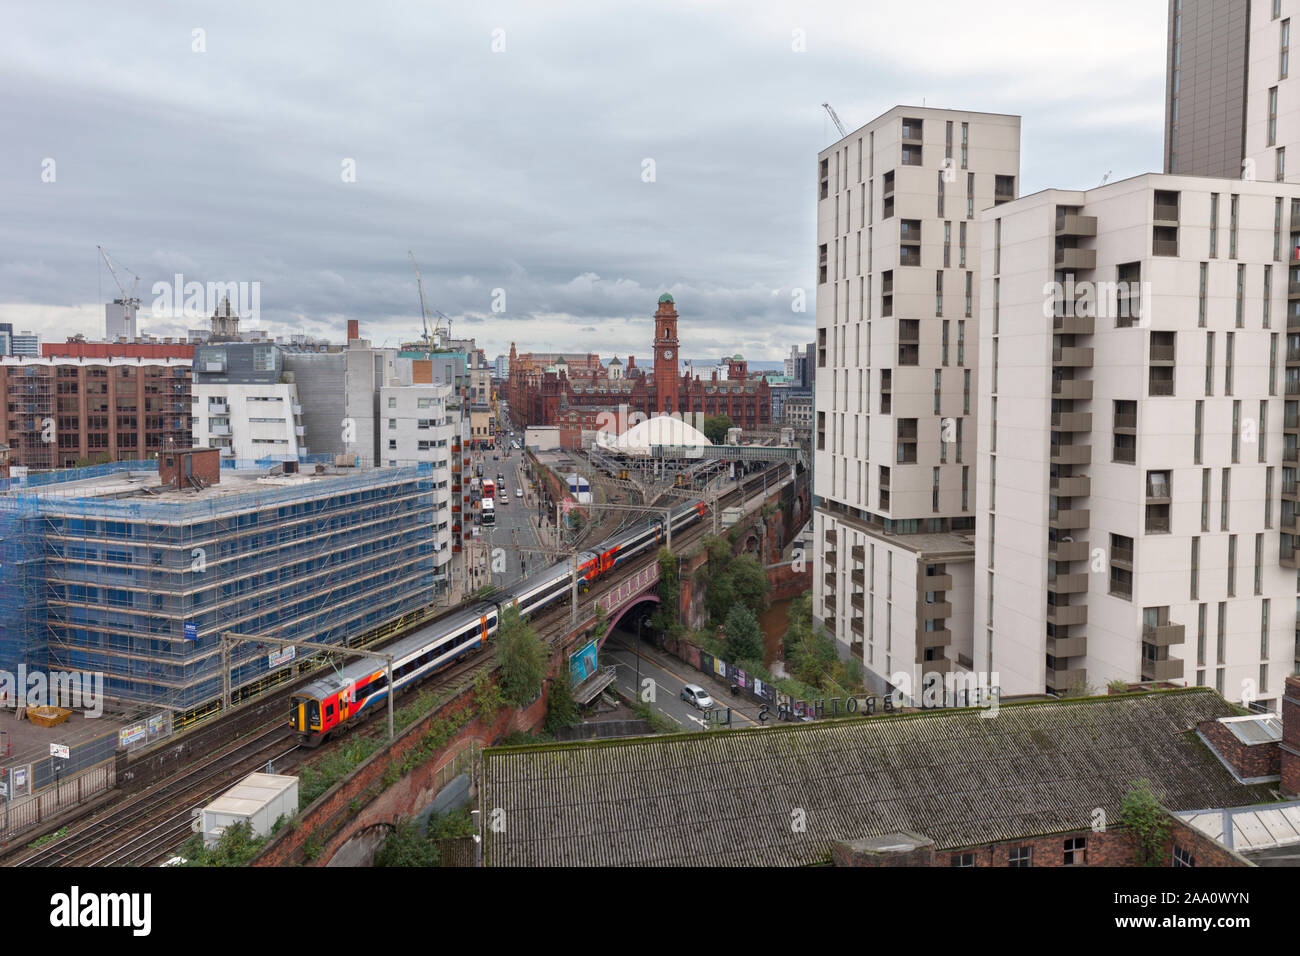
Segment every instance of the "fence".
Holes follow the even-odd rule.
[[[35,827],[63,810],[76,805],[113,788],[115,781],[115,760],[110,759],[55,783],[26,797],[14,799],[0,799],[0,844],[7,843],[17,834]],[[6,784],[13,785],[13,767]]]

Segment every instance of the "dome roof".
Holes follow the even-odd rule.
[[[703,433],[678,418],[666,414],[643,421],[617,437],[608,432],[599,432],[597,436],[598,443],[609,449],[631,455],[648,455],[652,445],[674,445],[692,447],[710,446],[711,442]]]
[[[738,353],[734,355],[733,360],[737,362],[743,361],[743,358],[741,354]]]
[[[674,300],[671,294],[665,293],[659,297],[658,302],[662,304],[665,303],[674,303]]]

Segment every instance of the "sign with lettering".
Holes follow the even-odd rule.
[[[50,743],[50,755],[56,757],[63,759],[70,759],[70,748],[65,745]]]

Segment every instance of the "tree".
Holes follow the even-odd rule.
[[[410,818],[402,818],[377,852],[374,861],[375,867],[431,867],[439,865],[440,856],[438,848],[420,828]]]
[[[1171,825],[1168,815],[1153,794],[1148,780],[1140,779],[1130,783],[1130,787],[1121,805],[1119,817],[1119,824],[1132,832],[1134,839],[1134,861],[1143,866],[1159,866],[1162,861],[1164,847]]]
[[[547,733],[554,734],[561,728],[574,725],[579,721],[577,705],[567,675],[552,680],[548,697],[545,729]]]
[[[726,415],[706,416],[703,427],[703,432],[710,442],[716,445],[725,444],[727,433],[730,428],[734,427],[731,419]]]
[[[661,548],[658,555],[659,571],[659,581],[657,586],[660,602],[650,619],[651,627],[667,636],[675,636],[680,627],[678,617],[680,602],[680,582],[675,555],[666,548]]]
[[[536,635],[531,626],[520,618],[517,606],[511,605],[501,614],[496,637],[501,689],[507,701],[519,707],[525,706],[535,700],[541,690],[549,654],[548,648]]]
[[[766,573],[761,563],[751,554],[741,554],[733,560],[727,572],[735,599],[744,603],[757,614],[763,610],[767,603],[766,597],[769,587]]]
[[[732,662],[745,661],[761,661],[763,657],[763,637],[756,617],[751,609],[744,604],[736,603],[728,612],[723,629],[728,653]]]

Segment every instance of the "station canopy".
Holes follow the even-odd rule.
[[[597,444],[601,449],[631,456],[649,456],[652,446],[660,445],[693,448],[709,447],[711,443],[703,433],[680,419],[666,415],[648,419],[629,429],[620,436],[603,431],[597,433]]]

